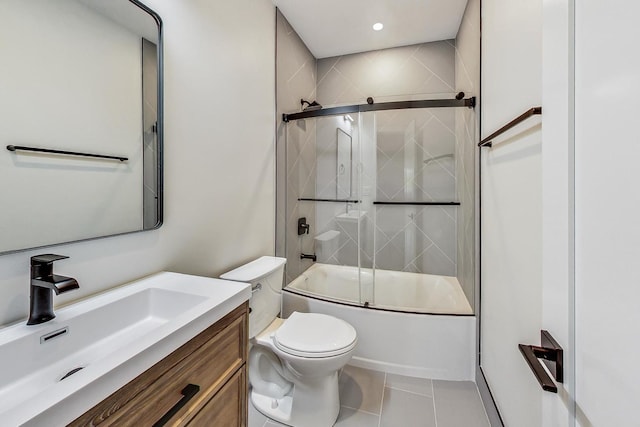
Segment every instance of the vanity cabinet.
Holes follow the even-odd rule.
[[[248,319],[248,304],[244,303],[219,321],[198,335],[72,422],[70,426],[187,426],[245,427],[247,423],[247,383],[246,370]]]

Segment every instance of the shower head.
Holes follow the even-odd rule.
[[[324,107],[317,102],[315,100],[311,102],[301,99],[301,104],[303,112],[304,111],[314,111],[322,109]],[[303,105],[307,104],[307,106],[306,107]]]

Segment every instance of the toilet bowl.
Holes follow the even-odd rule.
[[[252,283],[252,296],[250,300],[250,348],[248,364],[249,381],[251,386],[250,397],[255,408],[268,417],[281,423],[296,427],[329,427],[336,421],[339,411],[338,372],[350,359],[357,343],[356,329],[343,320],[323,314],[294,312],[288,319],[278,318],[285,258],[263,257],[221,276],[225,279]]]

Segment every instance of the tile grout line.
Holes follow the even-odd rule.
[[[437,427],[438,423],[437,418],[437,413],[435,401],[435,387],[433,378],[431,382],[432,390],[432,396],[434,412],[434,417],[435,427]]]
[[[386,388],[389,388],[395,390],[400,391],[411,394],[420,396],[425,397],[433,398],[433,396],[428,394],[425,394],[413,391],[400,388],[391,386],[387,386],[385,385]],[[433,395],[433,384],[431,384],[432,392]]]
[[[380,403],[379,419],[378,423],[378,427],[381,427],[382,413],[384,398],[385,391],[387,378],[387,374],[385,371],[384,376],[384,378],[382,390],[382,395]]]
[[[341,408],[345,408],[353,410],[357,412],[360,412],[371,415],[378,416],[378,414],[371,412],[348,406],[344,405],[340,405]]]
[[[488,416],[488,413],[484,404],[482,400],[482,395],[481,397],[479,389],[477,385],[477,383],[475,388],[476,390],[478,398],[479,397],[482,409],[487,421],[487,425],[491,427],[491,423]]]

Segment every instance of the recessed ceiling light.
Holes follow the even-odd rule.
[[[384,26],[382,23],[378,22],[373,25],[373,30],[378,31],[382,30]]]

